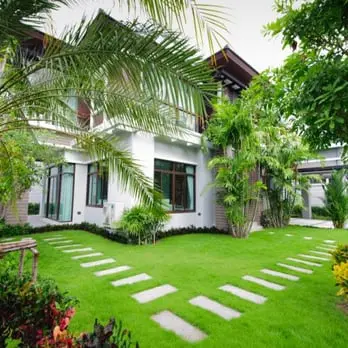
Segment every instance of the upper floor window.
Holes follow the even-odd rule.
[[[163,160],[155,159],[155,164],[154,179],[155,185],[162,193],[165,206],[168,207],[168,211],[175,212],[195,212],[195,166],[186,164],[167,161]]]
[[[102,207],[104,202],[107,201],[108,187],[108,172],[107,168],[97,163],[93,163],[88,165],[87,189],[87,205],[89,206]]]

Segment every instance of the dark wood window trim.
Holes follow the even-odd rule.
[[[171,174],[172,176],[171,181],[172,179],[171,192],[171,203],[172,209],[167,211],[172,214],[190,213],[194,213],[196,210],[196,166],[191,164],[185,163],[176,162],[165,160],[159,159],[155,159],[155,166],[154,173],[167,174]],[[175,209],[176,201],[176,177],[193,177],[193,209],[177,210]],[[156,160],[164,162],[171,163],[172,167],[172,170],[162,169],[156,168]],[[175,170],[177,165],[187,165],[193,167],[193,173],[188,173]],[[187,198],[187,189],[185,191],[185,201]],[[161,186],[157,189],[161,190]],[[187,182],[185,179],[185,183]],[[161,180],[162,182],[162,175]],[[185,188],[186,189],[186,185]]]
[[[103,208],[104,204],[105,203],[103,202],[107,200],[108,188],[108,173],[107,171],[101,172],[99,163],[89,163],[87,169],[87,186],[86,205],[87,207],[102,208]],[[100,204],[90,204],[89,201],[90,181],[90,177],[95,175],[97,184],[98,186],[98,180],[100,180],[101,190],[101,195],[102,195]],[[97,169],[93,172],[89,172],[92,165],[96,165]],[[106,198],[103,197],[105,192]]]
[[[73,173],[63,173],[63,165],[56,166],[52,166],[47,168],[48,172],[47,178],[48,182],[47,185],[46,202],[46,206],[45,217],[52,220],[62,222],[72,222],[73,218],[74,199],[75,179],[75,164],[71,163],[67,164],[73,166]],[[72,204],[71,209],[70,220],[65,220],[63,221],[59,220],[61,200],[61,187],[62,179],[64,175],[73,175],[72,200]],[[52,178],[57,178],[56,192],[57,202],[57,211],[55,217],[49,216],[49,212],[50,188]],[[57,174],[51,175],[51,168],[57,168]]]

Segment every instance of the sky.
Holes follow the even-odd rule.
[[[277,17],[273,7],[274,0],[198,0],[203,3],[226,6],[229,19],[227,23],[229,33],[224,35],[226,42],[220,42],[223,46],[227,43],[240,56],[260,72],[270,67],[278,67],[289,53],[289,51],[282,51],[281,39],[277,38],[264,37],[263,26],[273,20]],[[66,27],[78,22],[84,15],[90,17],[96,14],[99,8],[102,8],[114,18],[123,20],[134,19],[134,13],[130,14],[124,9],[120,9],[117,0],[84,0],[71,7],[63,7],[53,13],[50,19],[48,20],[44,30],[52,34],[59,35]],[[184,29],[184,34],[192,39],[192,43],[196,43],[194,27],[192,23],[188,23]],[[199,48],[205,57],[210,55],[210,51],[208,45],[202,45]],[[140,19],[145,20],[144,16],[140,13]]]

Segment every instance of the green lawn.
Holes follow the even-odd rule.
[[[96,317],[105,322],[112,316],[122,319],[126,327],[132,330],[135,339],[139,341],[141,347],[187,347],[192,345],[173,334],[160,328],[150,317],[154,314],[164,310],[171,311],[208,334],[208,338],[193,345],[199,347],[346,347],[348,340],[348,317],[338,310],[335,284],[331,271],[331,262],[322,262],[324,267],[315,267],[312,275],[301,274],[277,267],[275,262],[282,262],[305,268],[311,267],[286,261],[285,257],[295,257],[299,253],[307,253],[328,238],[348,243],[348,231],[339,230],[335,231],[295,227],[279,230],[274,229],[252,234],[248,240],[238,240],[222,235],[188,235],[164,239],[155,246],[125,246],[85,232],[69,231],[32,235],[38,241],[40,253],[39,275],[54,278],[60,286],[79,298],[80,305],[70,327],[75,332],[90,330]],[[42,240],[56,234],[61,234],[77,243],[93,247],[95,252],[103,252],[105,256],[116,258],[116,264],[84,269],[78,264],[98,259],[71,260],[72,254],[65,254]],[[243,313],[241,318],[226,321],[211,313],[189,304],[188,300],[198,295],[204,295]],[[178,288],[178,292],[146,304],[139,304],[129,295],[161,284],[170,284]],[[268,301],[261,305],[254,304],[217,289],[227,283],[232,284],[268,297]],[[110,285],[111,281],[143,272],[147,273],[154,278],[137,284],[116,288]],[[241,279],[246,274],[257,276],[287,286],[284,291],[274,291]],[[259,273],[261,268],[268,268],[301,276],[301,280],[294,282]],[[132,266],[131,270],[114,275],[98,278],[93,275],[95,271],[120,265]],[[314,240],[304,240],[303,236],[312,236]],[[286,237],[285,233],[292,233],[294,237]],[[276,232],[272,236],[269,231]]]

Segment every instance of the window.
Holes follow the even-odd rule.
[[[54,167],[49,168],[48,172],[47,185],[47,193],[46,216],[48,218],[64,222],[68,222],[72,221],[73,200],[74,178],[74,170],[75,168],[73,164],[70,164],[62,166]]]
[[[162,192],[164,205],[168,208],[168,211],[177,212],[191,212],[195,211],[195,166],[186,164],[155,159],[155,167],[154,178],[155,186]]]
[[[106,167],[101,165],[97,163],[93,163],[88,165],[87,191],[87,205],[97,207],[103,207],[104,201],[107,201],[108,186],[108,171]]]

